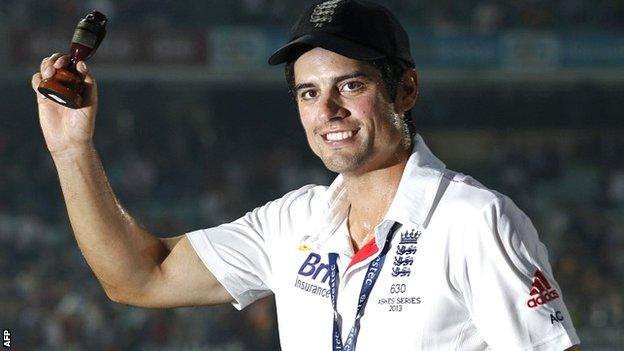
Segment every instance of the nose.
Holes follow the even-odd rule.
[[[321,95],[319,102],[319,117],[324,121],[328,121],[336,119],[342,119],[348,116],[348,111],[343,105],[338,93],[331,91]]]

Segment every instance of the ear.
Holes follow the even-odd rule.
[[[415,104],[418,97],[418,78],[416,70],[412,68],[408,68],[402,75],[400,84],[397,90],[397,93],[395,101],[395,111],[401,114],[413,108]]]

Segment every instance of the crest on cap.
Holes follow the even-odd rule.
[[[335,10],[339,3],[344,0],[330,0],[319,4],[315,6],[312,13],[310,17],[310,22],[314,23],[315,27],[322,27],[326,23],[328,23],[332,21]]]

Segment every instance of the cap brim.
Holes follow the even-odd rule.
[[[315,33],[313,34],[307,34],[293,40],[273,53],[267,62],[271,65],[275,65],[296,60],[302,54],[315,47],[320,47],[353,59],[362,60],[373,60],[385,57],[383,53],[371,48],[340,37],[324,33]]]

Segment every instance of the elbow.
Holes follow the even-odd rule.
[[[161,307],[154,302],[154,298],[147,294],[147,291],[143,290],[137,290],[129,289],[126,287],[118,288],[114,288],[110,286],[104,288],[105,293],[109,300],[116,303],[136,307],[142,307],[146,308],[157,307]]]
[[[128,304],[124,298],[119,294],[113,293],[108,290],[105,289],[106,296],[107,296],[110,301],[121,304]]]
[[[137,302],[141,300],[136,298],[137,294],[129,292],[123,289],[102,283],[102,286],[107,298],[113,302],[124,305],[139,306]]]
[[[155,307],[154,303],[155,297],[148,281],[139,281],[128,279],[124,282],[108,282],[98,278],[99,281],[108,299],[116,303],[137,307]]]
[[[103,284],[102,283],[103,289],[108,299],[113,302],[121,304],[129,304],[127,298],[124,298],[123,294],[120,293],[118,289],[115,289],[109,286],[110,287],[108,287]]]

